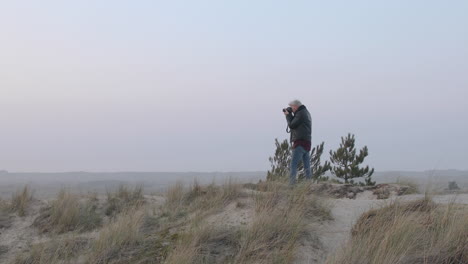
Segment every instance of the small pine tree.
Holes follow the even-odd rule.
[[[280,142],[276,138],[275,140],[276,149],[274,156],[269,158],[271,165],[271,169],[267,173],[267,180],[271,180],[288,179],[290,171],[290,166],[292,157],[292,153],[291,146],[287,140]],[[321,156],[324,150],[324,141],[321,144],[312,149],[310,158],[311,164],[312,177],[314,181],[325,181],[329,178],[322,176],[331,169],[330,163],[327,161],[321,166]],[[301,160],[298,169],[298,179],[301,180],[305,178],[305,174],[303,164]]]
[[[345,183],[355,184],[354,179],[364,177],[365,183],[359,182],[360,185],[375,185],[375,182],[373,182],[371,177],[374,172],[374,168],[370,169],[368,165],[364,168],[361,168],[360,165],[368,155],[368,150],[367,146],[360,150],[359,155],[356,154],[355,141],[355,136],[350,134],[346,138],[342,136],[340,147],[335,151],[330,151],[330,159],[333,165],[332,169],[332,173],[337,177],[343,179]]]
[[[457,181],[451,181],[450,183],[449,181],[448,189],[451,190],[458,190],[461,188],[459,188],[457,183],[455,182]]]
[[[291,159],[291,148],[289,143],[286,139],[282,142],[279,142],[278,139],[275,139],[275,143],[276,147],[275,153],[273,157],[268,157],[271,164],[271,169],[267,173],[267,180],[272,181],[270,180],[288,179],[289,175]]]

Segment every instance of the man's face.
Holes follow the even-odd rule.
[[[292,109],[294,113],[298,110],[299,106],[295,105],[290,105],[290,106]]]

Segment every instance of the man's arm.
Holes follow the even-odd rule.
[[[286,115],[287,122],[290,129],[296,129],[302,122],[302,116],[300,112],[298,112],[295,116],[291,116],[293,115],[291,114]]]

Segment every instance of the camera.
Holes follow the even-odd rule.
[[[288,107],[281,110],[284,112],[292,113],[293,111],[291,107]]]

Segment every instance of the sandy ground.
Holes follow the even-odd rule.
[[[44,201],[37,200],[33,200],[30,209],[25,217],[14,217],[11,223],[11,227],[4,229],[0,229],[0,246],[6,247],[4,248],[9,250],[0,256],[0,263],[8,263],[13,260],[16,254],[20,251],[28,247],[29,243],[35,243],[40,242],[42,238],[39,234],[35,229],[30,228],[33,222],[39,211],[40,207],[45,205]]]
[[[415,200],[425,197],[421,194],[400,196],[384,200],[376,200],[372,193],[368,192],[364,192],[358,196],[355,200],[349,199],[332,199],[328,200],[332,207],[332,213],[334,220],[315,226],[313,231],[315,231],[320,239],[320,250],[317,250],[317,246],[312,246],[307,249],[303,248],[304,250],[308,250],[311,254],[302,254],[309,257],[303,257],[295,263],[301,264],[318,263],[324,263],[328,255],[332,254],[341,248],[346,243],[349,238],[351,229],[359,217],[365,212],[371,209],[382,207],[389,203],[394,199],[407,200]],[[453,201],[460,204],[468,204],[468,194],[460,194],[456,195],[439,195],[433,196],[433,200],[438,203],[449,203]],[[323,251],[322,253],[316,251]]]
[[[369,190],[360,194],[354,199],[328,199],[324,201],[332,208],[331,212],[334,220],[318,224],[312,222],[308,227],[309,235],[304,238],[298,251],[296,264],[311,264],[324,263],[328,255],[334,253],[338,250],[346,243],[349,238],[351,228],[362,213],[374,208],[378,208],[389,203],[394,199],[409,200],[414,200],[424,197],[424,195],[410,195],[395,197],[385,200],[378,200]],[[35,217],[38,213],[40,207],[46,205],[47,201],[35,200],[31,209],[26,217],[15,217],[11,227],[6,229],[0,229],[0,248],[8,249],[8,252],[0,252],[0,264],[9,263],[13,260],[15,255],[33,243],[41,242],[48,237],[39,235],[31,225]],[[210,223],[221,223],[232,227],[245,225],[252,221],[253,213],[253,200],[245,198],[231,204],[221,212],[212,216],[206,220]],[[435,202],[440,203],[448,203],[453,202],[463,204],[468,204],[468,194],[460,194],[456,195],[437,195],[432,197]],[[159,196],[145,196],[151,203],[160,204],[164,201],[164,198]]]

